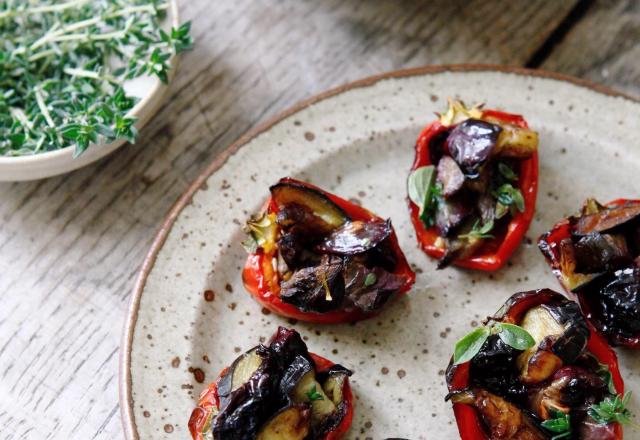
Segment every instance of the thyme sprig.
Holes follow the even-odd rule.
[[[54,1],[0,0],[0,156],[21,156],[73,146],[77,157],[92,144],[109,143],[122,138],[134,143],[137,134],[134,125],[135,119],[127,115],[137,100],[128,96],[123,87],[123,81],[145,75],[156,76],[166,84],[170,68],[169,59],[192,46],[189,22],[166,32],[160,27],[169,6],[166,0],[80,0]]]

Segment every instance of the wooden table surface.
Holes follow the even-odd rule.
[[[0,429],[1,438],[105,439],[122,437],[118,403],[118,353],[123,321],[133,282],[161,219],[185,188],[218,153],[247,130],[306,97],[355,79],[394,69],[442,63],[495,63],[551,69],[595,81],[635,96],[640,96],[640,2],[633,0],[526,0],[498,1],[476,0],[411,1],[385,0],[181,0],[182,19],[192,21],[196,48],[183,57],[178,77],[172,85],[169,100],[142,133],[138,142],[91,166],[64,176],[32,183],[0,184]]]

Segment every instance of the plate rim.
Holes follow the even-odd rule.
[[[488,64],[442,64],[395,70],[359,79],[322,92],[300,101],[246,132],[217,155],[198,175],[190,184],[186,190],[171,207],[156,231],[150,247],[145,256],[134,285],[127,309],[119,352],[119,368],[118,381],[120,414],[125,437],[130,440],[140,440],[134,413],[131,374],[131,355],[134,329],[136,324],[140,302],[149,274],[154,266],[157,257],[182,210],[189,205],[194,194],[202,187],[206,180],[225,164],[230,157],[255,138],[284,120],[314,104],[355,89],[373,86],[380,81],[397,78],[404,78],[454,72],[476,72],[503,73],[549,79],[574,85],[608,96],[622,98],[636,104],[640,104],[640,98],[621,92],[609,87],[578,77],[542,69],[533,69],[522,67]]]

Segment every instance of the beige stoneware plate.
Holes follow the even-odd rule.
[[[126,144],[126,140],[119,140],[109,144],[99,145],[93,145],[77,158],[73,158],[74,146],[33,155],[12,157],[0,156],[0,181],[26,181],[46,178],[70,172],[90,164],[106,156]],[[134,126],[140,131],[158,110],[167,94],[168,86],[162,83],[157,77],[143,76],[138,78],[124,82],[124,88],[129,95],[139,99],[135,106],[127,114],[138,119]],[[179,20],[177,0],[169,0],[169,7],[163,26],[167,29],[179,26]],[[171,67],[170,80],[174,77],[179,57],[174,56],[169,60]]]
[[[136,285],[126,325],[121,358],[121,404],[124,427],[128,439],[188,439],[187,421],[201,390],[241,352],[255,345],[260,337],[269,337],[278,325],[293,326],[305,336],[310,349],[356,370],[352,382],[358,402],[350,439],[398,437],[413,439],[458,439],[451,407],[442,399],[446,393],[444,372],[456,340],[494,311],[514,292],[544,287],[560,288],[535,245],[536,238],[557,220],[577,209],[588,195],[604,200],[640,196],[639,102],[579,81],[547,73],[480,66],[447,66],[397,72],[357,82],[311,99],[240,139],[204,172],[170,212],[155,240]],[[244,260],[241,226],[249,214],[258,210],[268,193],[268,186],[286,175],[308,180],[344,197],[357,199],[379,215],[391,218],[408,259],[418,270],[417,282],[411,293],[385,310],[381,316],[355,325],[319,326],[291,323],[272,314],[265,314],[243,289],[240,273]],[[434,262],[417,249],[405,202],[405,178],[414,156],[413,144],[422,127],[445,108],[447,97],[459,97],[470,103],[485,102],[491,107],[523,114],[540,134],[540,187],[536,215],[525,241],[505,269],[493,274],[453,269],[436,272]],[[631,351],[619,350],[627,388],[636,392],[631,408],[638,412],[640,359]]]

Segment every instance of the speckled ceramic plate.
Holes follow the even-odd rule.
[[[309,100],[239,140],[207,168],[169,214],[155,240],[136,285],[126,327],[121,360],[121,409],[128,438],[157,439],[188,438],[187,422],[201,389],[241,352],[272,334],[278,325],[293,326],[304,335],[311,350],[355,369],[352,385],[357,397],[355,418],[349,439],[400,437],[414,439],[458,439],[451,407],[442,400],[446,392],[444,373],[455,341],[503,303],[513,292],[543,287],[560,288],[534,243],[537,237],[557,220],[577,209],[585,197],[593,195],[602,200],[640,195],[639,103],[580,81],[546,73],[472,66],[427,68],[393,73],[351,84]],[[240,273],[244,260],[241,225],[249,214],[258,210],[268,193],[268,186],[286,175],[308,180],[347,198],[357,199],[380,215],[392,219],[404,251],[419,273],[414,289],[377,318],[354,325],[316,326],[290,322],[263,311],[243,289]],[[436,272],[434,262],[418,250],[405,203],[405,178],[414,156],[413,144],[422,127],[444,109],[449,96],[525,115],[532,127],[540,132],[541,177],[537,213],[525,241],[507,267],[493,275],[450,268]],[[627,388],[640,392],[640,360],[633,352],[619,351]]]

